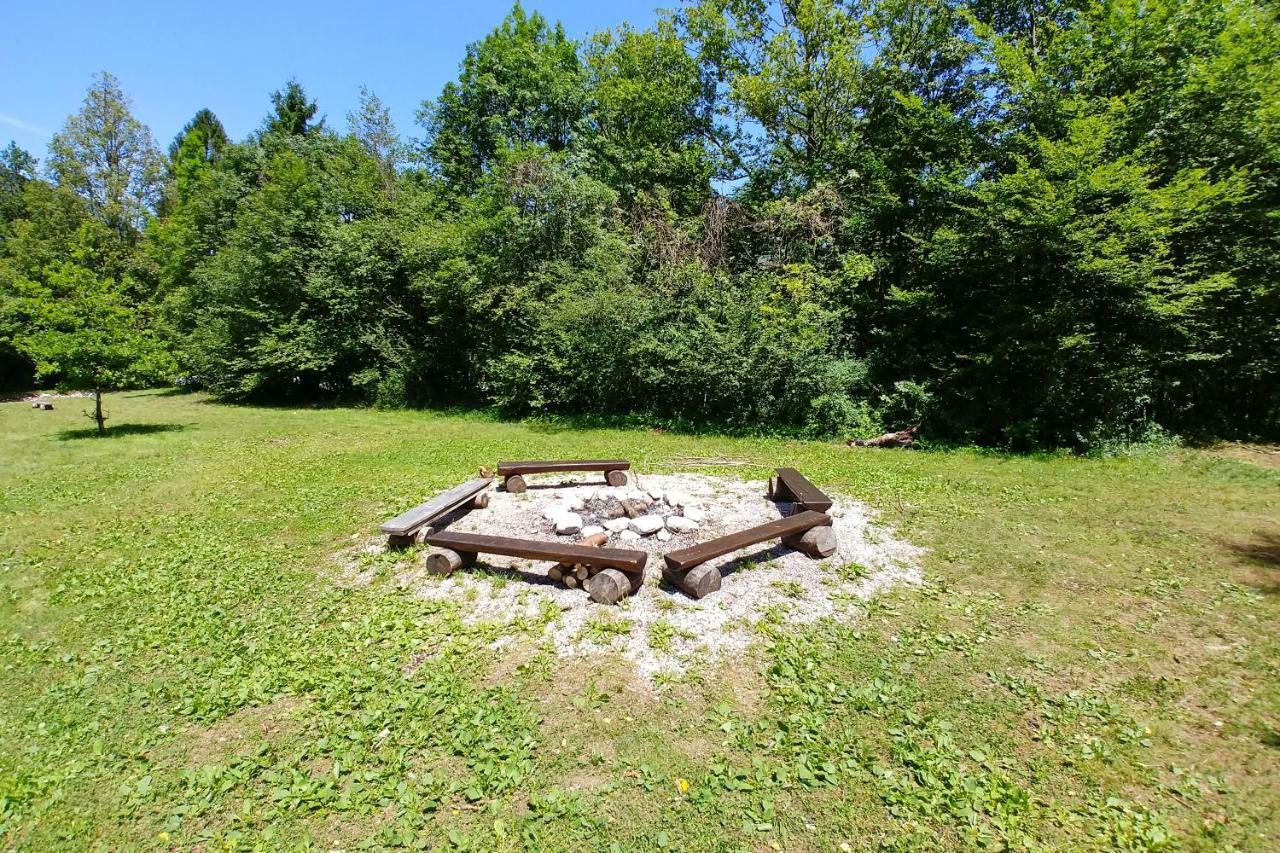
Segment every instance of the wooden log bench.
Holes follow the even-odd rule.
[[[826,513],[834,502],[798,471],[793,468],[777,468],[776,477],[771,478],[768,496],[771,500],[793,502],[803,509]]]
[[[558,461],[539,461],[499,462],[497,474],[504,479],[504,488],[511,493],[523,493],[528,487],[523,475],[538,473],[592,471],[604,471],[606,482],[611,486],[621,486],[626,484],[627,478],[625,471],[629,470],[631,464],[626,460],[562,460]]]
[[[439,549],[426,557],[425,566],[431,573],[448,575],[461,566],[473,564],[479,552],[552,562],[558,566],[582,566],[600,570],[587,580],[585,587],[593,599],[601,603],[612,604],[641,588],[648,556],[644,551],[601,547],[593,544],[572,544],[449,531],[443,531],[426,537],[425,542]]]
[[[836,543],[831,517],[821,512],[806,509],[796,514],[666,554],[663,576],[666,581],[696,600],[721,588],[721,576],[718,567],[705,565],[708,561],[756,544],[774,539],[781,539],[783,544],[816,559],[828,557],[835,551]]]
[[[478,477],[454,487],[382,524],[379,529],[387,535],[389,545],[402,547],[411,544],[419,544],[431,531],[428,524],[444,515],[468,505],[478,509],[488,505],[488,495],[484,493],[492,481],[492,477]]]

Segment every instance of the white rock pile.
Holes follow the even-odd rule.
[[[543,517],[557,536],[583,538],[604,532],[622,542],[635,542],[643,538],[653,537],[659,541],[668,542],[677,537],[693,537],[710,517],[708,510],[683,493],[656,488],[623,490],[614,488],[602,488],[586,495],[576,494],[554,503],[543,510]]]

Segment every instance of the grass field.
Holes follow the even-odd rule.
[[[1280,471],[1261,449],[1180,450],[1107,460],[952,452],[855,451],[817,443],[679,436],[643,431],[583,431],[414,412],[227,407],[194,395],[143,393],[110,396],[112,436],[94,439],[75,399],[42,413],[20,403],[0,403],[0,847],[5,849],[453,847],[478,850],[783,850],[1035,848],[1275,850],[1280,844]],[[868,501],[900,535],[927,549],[924,587],[901,588],[874,603],[857,624],[763,622],[752,654],[647,692],[609,658],[569,665],[547,651],[497,653],[488,646],[504,630],[531,648],[539,626],[463,625],[456,605],[417,599],[395,585],[393,557],[367,557],[378,578],[362,588],[341,584],[333,555],[403,507],[501,457],[616,456],[630,457],[641,471],[703,470],[687,457],[738,458],[750,464],[713,470],[759,478],[774,464],[796,465],[823,487]]]

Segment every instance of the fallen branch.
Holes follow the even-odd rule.
[[[910,448],[915,446],[915,440],[920,428],[919,423],[901,431],[887,433],[875,438],[867,439],[849,439],[845,442],[848,446],[873,447],[901,447]]]

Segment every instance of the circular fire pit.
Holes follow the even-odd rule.
[[[862,504],[833,494],[828,512],[837,545],[828,558],[816,559],[774,540],[707,560],[704,565],[717,574],[718,589],[698,600],[689,597],[662,580],[663,555],[788,516],[793,506],[767,498],[768,484],[702,475],[638,475],[631,471],[631,483],[610,488],[596,475],[525,475],[526,489],[521,493],[493,490],[486,507],[473,509],[447,524],[450,532],[569,544],[595,536],[603,547],[646,551],[650,556],[644,584],[613,608],[600,608],[584,591],[576,570],[549,562],[481,553],[475,567],[443,577],[424,577],[413,585],[420,596],[457,601],[464,621],[507,623],[539,619],[552,604],[560,614],[545,627],[554,637],[557,654],[593,653],[612,648],[633,660],[643,672],[679,671],[697,656],[718,655],[745,648],[751,637],[751,626],[766,614],[784,611],[789,622],[856,615],[864,600],[890,585],[919,578],[914,563],[918,550],[872,523],[873,510]]]

